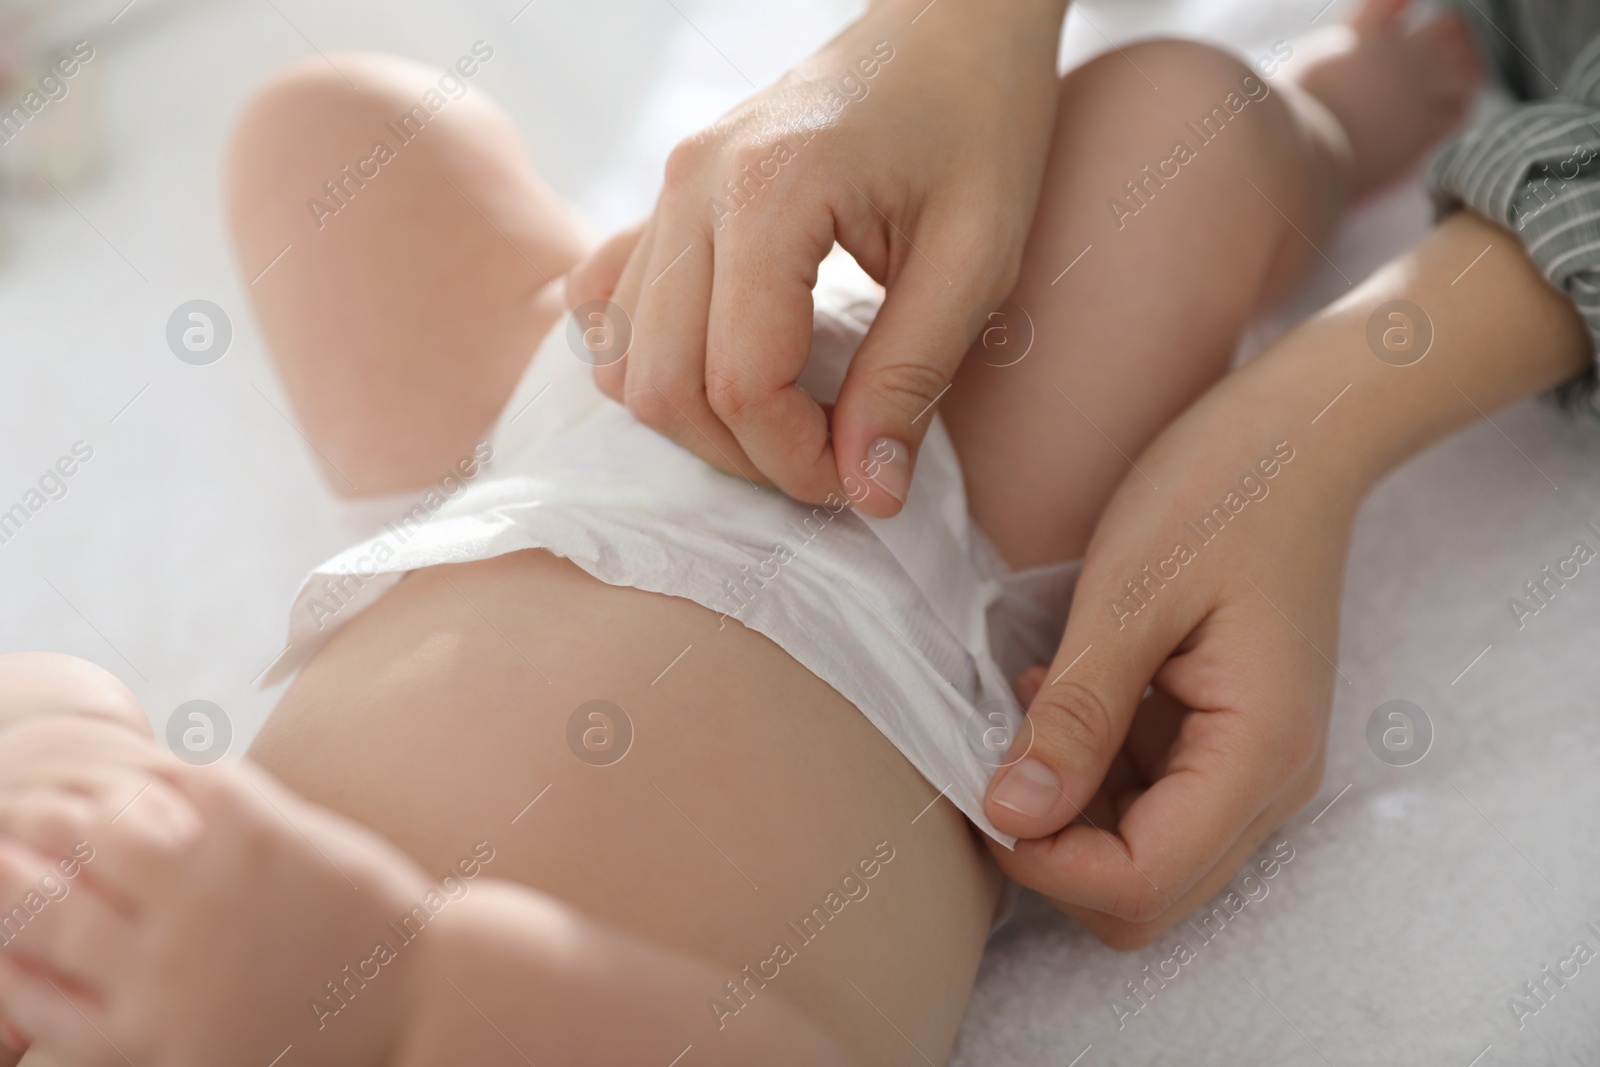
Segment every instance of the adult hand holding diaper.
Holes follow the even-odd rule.
[[[705,131],[681,143],[669,160],[657,209],[644,225],[609,240],[568,281],[569,305],[576,309],[609,300],[632,322],[632,345],[625,358],[594,368],[599,387],[640,420],[724,471],[771,482],[796,499],[819,504],[884,451],[897,457],[871,479],[875,490],[855,507],[865,515],[885,518],[900,511],[929,418],[984,318],[1012,288],[1041,183],[1057,88],[1055,57],[1065,0],[1018,0],[1000,18],[984,5],[929,5],[926,0],[882,0],[813,56]],[[888,292],[882,312],[862,345],[831,414],[796,384],[811,350],[811,291],[818,264],[837,240]]]
[[[1267,836],[1314,795],[1321,781],[1326,725],[1336,673],[1338,609],[1348,532],[1360,494],[1347,479],[1327,476],[1325,438],[1310,446],[1297,405],[1272,418],[1204,403],[1177,420],[1138,462],[1143,475],[1124,482],[1101,519],[1089,548],[1057,661],[1018,685],[1033,725],[1029,753],[995,775],[985,808],[997,828],[1021,837],[1014,852],[992,849],[1007,875],[1048,895],[1114,947],[1143,946],[1217,892]],[[1248,393],[1225,386],[1218,391],[1248,405]]]

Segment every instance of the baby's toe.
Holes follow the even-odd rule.
[[[1359,32],[1364,32],[1380,28],[1393,21],[1408,4],[1408,0],[1364,0],[1350,20],[1350,26]]]
[[[161,778],[129,779],[120,790],[89,796],[53,789],[38,789],[0,798],[0,833],[57,864],[71,878],[88,869],[87,883],[116,909],[131,915],[145,910],[181,876],[185,853],[196,835],[199,820],[186,800]]]
[[[1431,18],[1416,30],[1413,39],[1429,63],[1430,81],[1437,91],[1459,97],[1469,96],[1480,84],[1483,72],[1480,52],[1472,30],[1465,17],[1459,11],[1451,10]]]
[[[0,797],[0,834],[24,845],[38,854],[54,859],[69,859],[83,848],[92,828],[99,822],[97,805],[92,799],[72,792],[51,788],[35,788]]]

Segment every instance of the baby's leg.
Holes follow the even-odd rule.
[[[385,55],[343,54],[294,66],[261,89],[239,121],[228,162],[227,201],[240,272],[248,280],[256,314],[299,423],[321,460],[324,476],[340,495],[382,494],[432,483],[467,454],[498,413],[542,336],[562,313],[559,286],[551,286],[584,252],[583,238],[530,164],[514,124],[468,78],[466,94],[432,113],[421,103],[428,92],[438,96],[439,71]]]
[[[368,831],[296,797],[248,765],[192,769],[103,717],[58,716],[42,721],[25,744],[40,763],[27,774],[0,774],[0,900],[16,901],[0,922],[0,1007],[8,1032],[32,1039],[28,1065],[48,1056],[75,1067],[277,1062],[290,1050],[307,1067],[444,1067],[455,1064],[662,1062],[692,1045],[707,1064],[843,1065],[821,1035],[791,1013],[775,1009],[728,1035],[719,1035],[698,1001],[721,981],[705,964],[622,937],[549,898],[487,876],[483,847],[435,884],[397,850]],[[99,732],[122,747],[83,749],[84,730]],[[16,741],[8,733],[0,747],[8,756]]]
[[[300,794],[376,829],[431,872],[444,869],[485,838],[498,850],[489,874],[542,889],[623,933],[709,961],[720,982],[695,990],[697,1018],[719,1023],[718,1039],[738,1038],[783,1000],[796,1005],[865,1063],[941,1062],[951,1046],[991,922],[999,879],[964,819],[852,705],[766,639],[686,601],[606,585],[541,552],[413,574],[339,633],[300,675],[259,737],[251,755]],[[487,137],[445,152],[430,147],[431,125],[312,238],[321,283],[295,281],[257,300],[308,435],[366,489],[432,478],[494,414],[533,343],[489,367],[459,362],[538,331],[525,309],[529,270],[475,215],[456,219],[476,250],[457,254],[454,275],[438,266],[439,220],[425,212],[460,200],[452,181],[488,212],[516,209],[532,168],[504,162],[513,136],[486,121],[461,137]],[[243,122],[234,156],[270,163],[275,153],[322,151],[298,164],[313,188],[347,161],[320,123],[352,113],[368,124],[387,118],[410,87],[358,98],[342,80],[305,68],[271,85]],[[309,194],[262,182],[247,199],[291,222]],[[462,159],[495,156],[515,178],[466,184]],[[631,748],[607,766],[585,744],[631,728]],[[422,448],[414,426],[421,417],[447,418],[454,430]],[[327,244],[345,224],[365,221],[365,235]],[[609,721],[589,718],[593,700],[612,702]],[[524,228],[533,235],[549,217],[528,211]],[[251,184],[250,167],[235,167],[235,184]],[[258,289],[303,250],[298,243]],[[375,331],[398,356],[364,340]],[[337,57],[351,77],[374,79]]]
[[[430,871],[443,870],[484,839],[497,850],[487,873],[541,890],[625,934],[707,961],[718,981],[696,988],[696,1011],[719,1040],[743,1034],[777,1004],[792,1004],[863,1064],[943,1063],[955,1037],[992,920],[998,882],[968,824],[856,708],[767,639],[686,600],[607,585],[544,552],[520,552],[482,562],[417,572],[344,627],[303,671],[263,729],[250,755],[298,793],[379,831]]]
[[[1368,0],[1354,49],[1305,71],[1266,82],[1237,60],[1203,45],[1168,40],[1136,44],[1093,60],[1063,78],[1053,146],[1035,224],[1009,305],[974,345],[941,408],[963,460],[972,512],[1014,567],[1081,556],[1103,506],[1151,439],[1224,371],[1251,314],[1322,254],[1318,248],[1350,191],[1371,188],[1418,159],[1469,98],[1471,77],[1433,78],[1434,68],[1472,68],[1471,42],[1444,21],[1407,36],[1395,23],[1396,0]],[[1407,93],[1408,78],[1424,75],[1455,87],[1442,105],[1428,85]],[[1372,157],[1352,152],[1342,127],[1359,128]],[[1290,82],[1295,77],[1330,99],[1328,108]],[[1010,366],[1029,329],[1033,350]],[[1369,85],[1395,85],[1387,98],[1372,98]]]

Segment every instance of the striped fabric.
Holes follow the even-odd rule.
[[[1549,99],[1517,105],[1503,114],[1473,125],[1445,145],[1432,160],[1428,173],[1429,192],[1441,212],[1463,204],[1516,233],[1550,282],[1574,301],[1589,326],[1596,348],[1600,352],[1600,35],[1595,35],[1577,54]],[[1582,393],[1592,394],[1593,374]]]
[[[1517,99],[1530,100],[1558,96],[1562,87],[1554,79],[1572,68],[1576,52],[1600,32],[1600,4],[1593,0],[1454,0],[1454,5],[1472,23],[1490,69],[1505,88]],[[1568,92],[1568,99],[1580,98]]]

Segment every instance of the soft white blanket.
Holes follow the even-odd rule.
[[[109,168],[102,182],[62,200],[0,200],[0,510],[81,440],[94,455],[0,553],[0,648],[55,647],[97,660],[127,679],[157,720],[186,699],[210,698],[232,715],[240,750],[275,699],[249,686],[282,646],[282,611],[304,572],[356,532],[320,489],[264,357],[221,231],[218,196],[221,138],[248,91],[273,69],[317,48],[381,47],[443,64],[481,37],[498,49],[479,82],[519,118],[549,178],[603,229],[647,211],[667,148],[811,49],[850,13],[843,0],[783,5],[698,0],[504,0],[461,0],[447,8],[417,0],[224,0],[169,8],[127,33],[90,26],[109,89]],[[1374,494],[1359,520],[1346,588],[1339,685],[1323,794],[1281,832],[1294,857],[1208,942],[1130,1019],[1125,984],[1162,969],[1172,946],[1115,954],[1034,900],[990,949],[955,1059],[963,1067],[1192,1064],[1592,1064],[1600,1062],[1600,960],[1582,967],[1519,1027],[1507,1003],[1570,957],[1577,940],[1600,952],[1600,858],[1600,718],[1600,577],[1586,569],[1520,631],[1506,601],[1580,539],[1600,547],[1586,520],[1600,521],[1600,425],[1577,425],[1531,402],[1478,425],[1399,470]],[[1068,55],[1079,58],[1135,33],[1195,32],[1251,52],[1306,27],[1324,1],[1099,2],[1074,16]],[[1414,186],[1367,210],[1324,249],[1347,275],[1358,278],[1423,229],[1427,208]],[[163,326],[177,304],[199,296],[220,303],[234,319],[233,351],[212,367],[185,366],[165,349]],[[1364,741],[1370,712],[1394,697],[1423,706],[1437,731],[1432,752],[1408,769],[1380,764]],[[1295,305],[1303,312],[1345,288],[1325,269]]]

